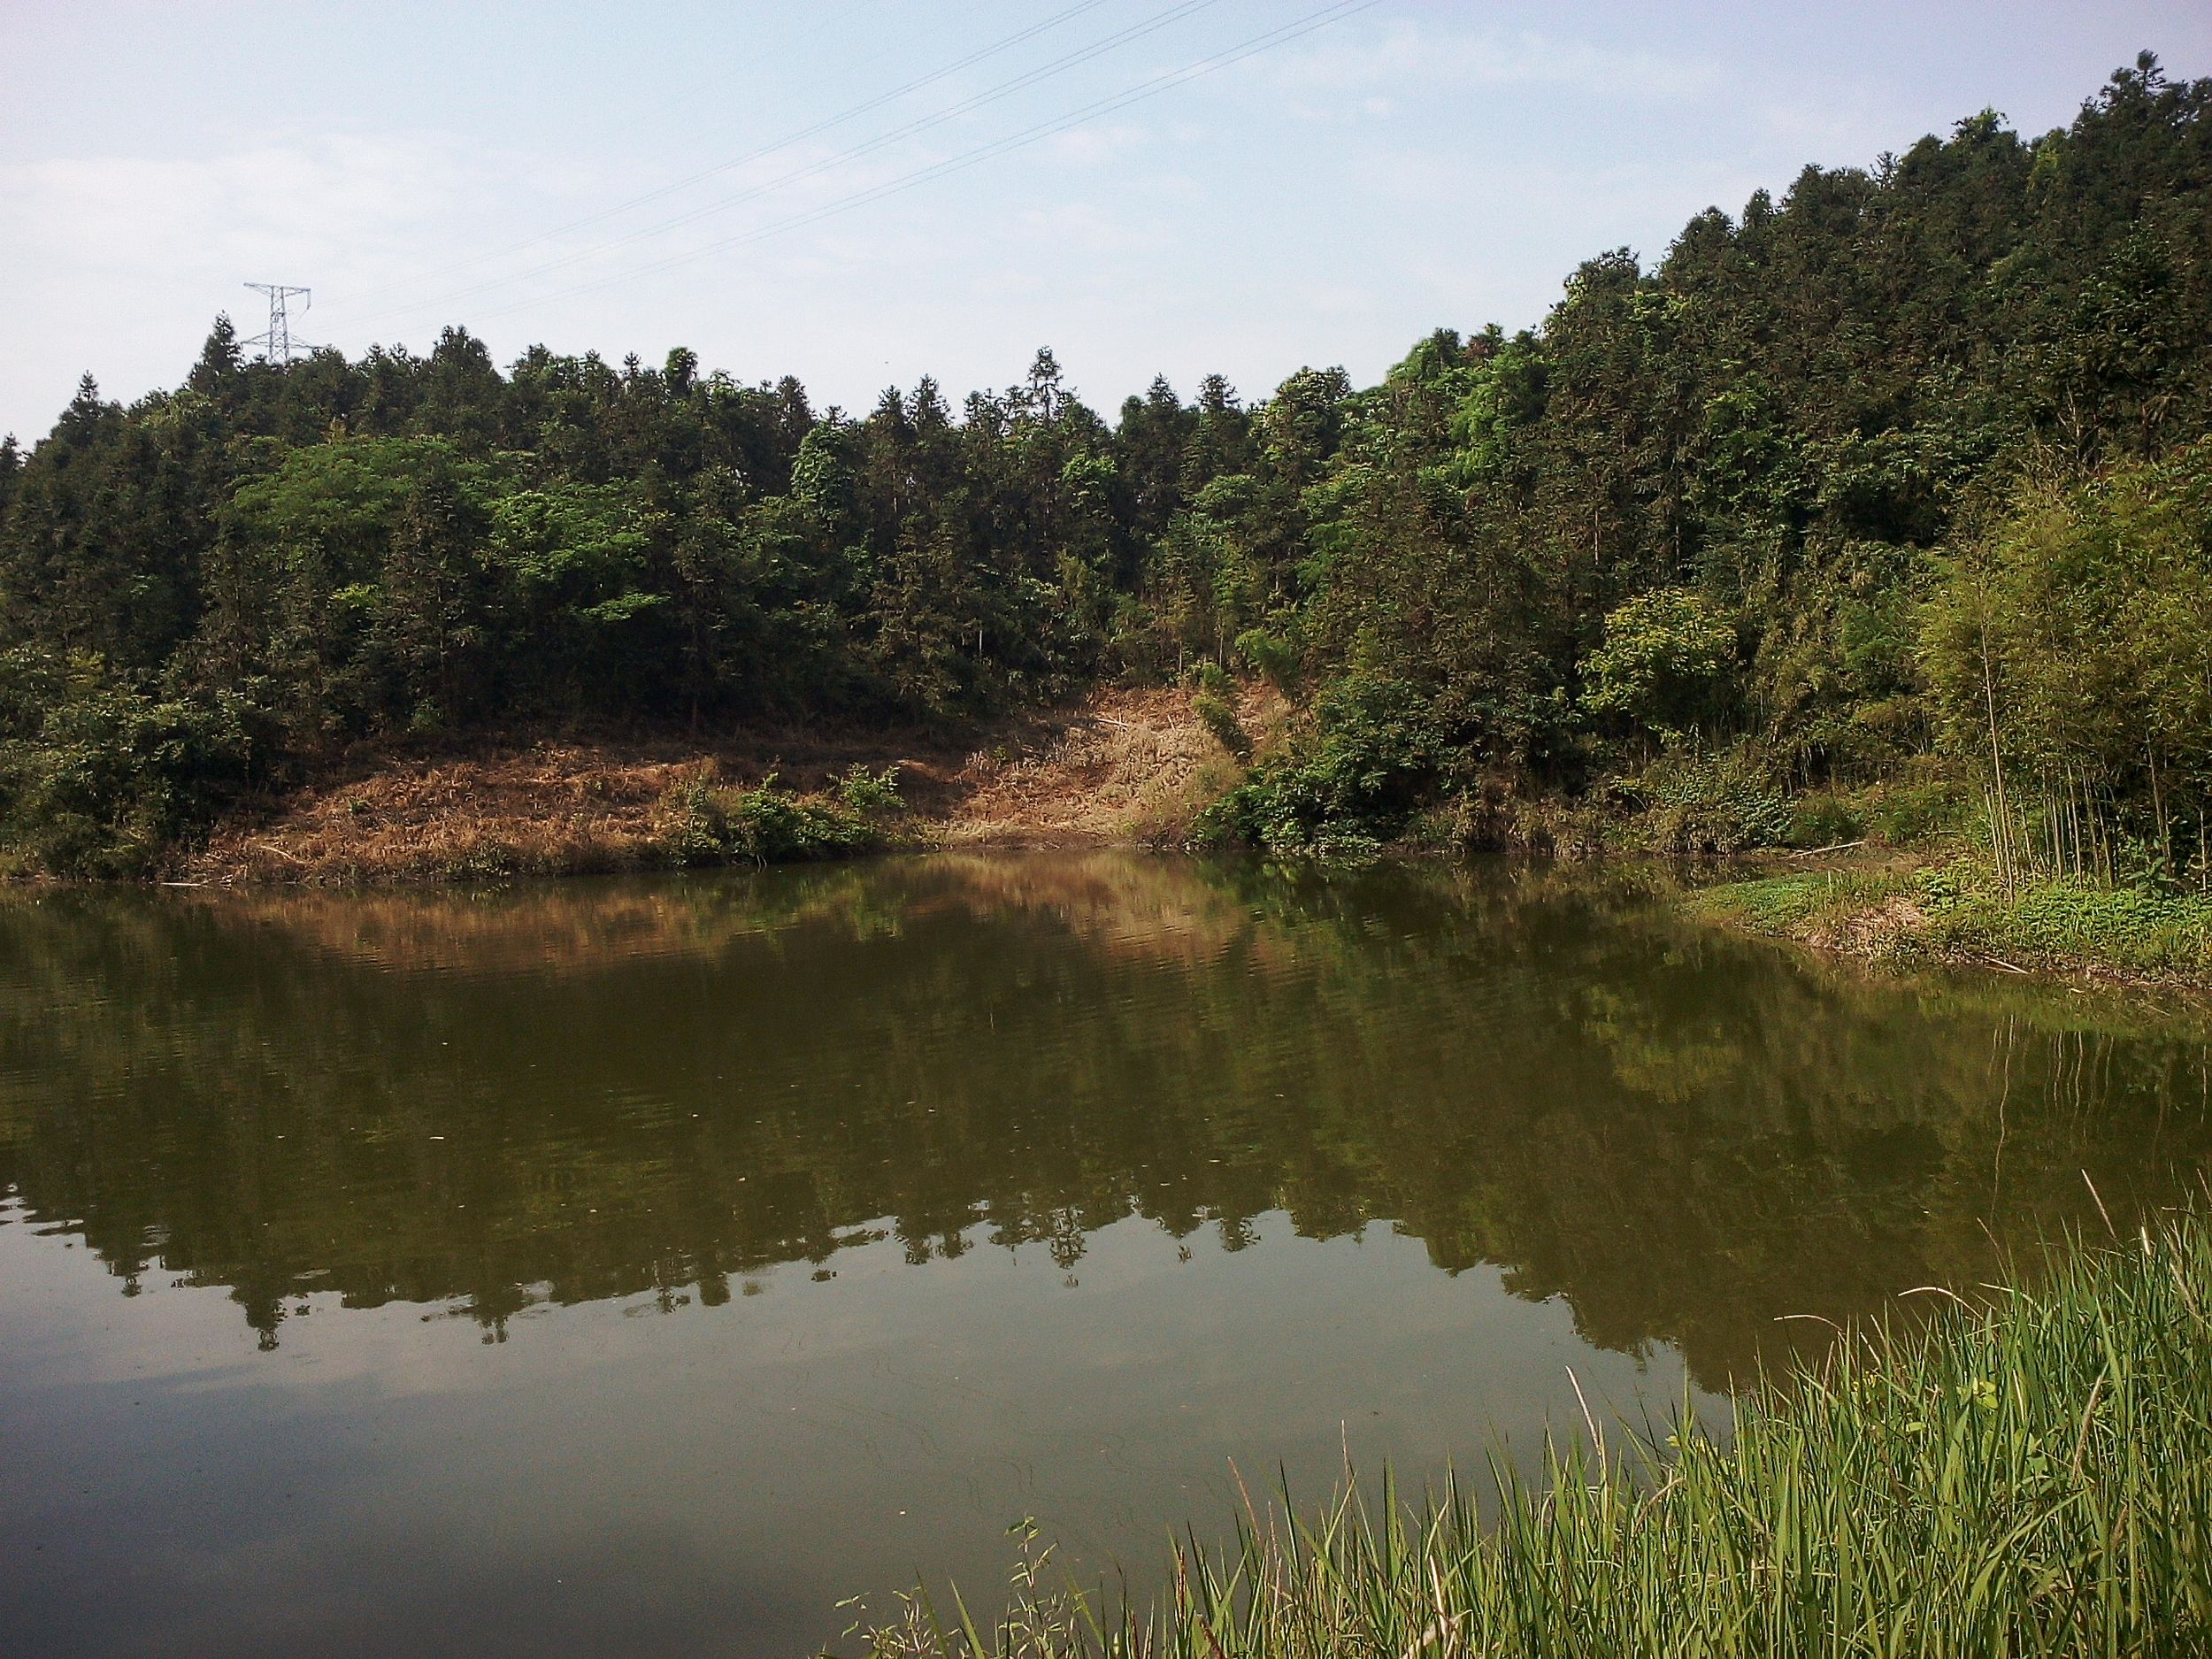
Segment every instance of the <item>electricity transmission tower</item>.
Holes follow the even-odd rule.
[[[317,348],[292,338],[288,324],[288,304],[294,296],[303,300],[302,311],[311,308],[311,294],[309,288],[278,284],[249,283],[245,286],[267,296],[270,324],[266,333],[245,341],[245,345],[260,347],[265,359],[289,365],[296,354],[311,351]]]

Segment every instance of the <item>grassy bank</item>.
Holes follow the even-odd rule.
[[[1963,858],[1932,866],[1791,872],[1703,889],[1689,895],[1688,909],[1707,919],[1821,949],[1893,963],[1943,963],[2134,979],[2212,982],[2212,897],[2061,879],[2029,882],[2008,895],[1986,865]]]
[[[1148,1616],[1104,1616],[1095,1598],[1056,1589],[1053,1563],[1025,1548],[1007,1616],[984,1625],[949,1592],[917,1594],[891,1623],[864,1632],[875,1659],[1048,1659],[1087,1654],[1173,1655],[1173,1659],[1322,1659],[1322,1655],[2181,1655],[2212,1650],[2212,1233],[2193,1217],[2107,1248],[2062,1254],[2035,1292],[1996,1290],[1985,1305],[1955,1303],[1909,1335],[1862,1332],[1837,1343],[1825,1362],[1740,1395],[1733,1439],[1724,1443],[1690,1424],[1655,1439],[1607,1426],[1594,1449],[1563,1452],[1535,1486],[1498,1474],[1498,1516],[1486,1523],[1463,1486],[1420,1507],[1348,1494],[1301,1525],[1255,1506],[1230,1544],[1176,1549],[1167,1603]]]

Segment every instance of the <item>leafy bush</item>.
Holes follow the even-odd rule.
[[[1225,698],[1234,691],[1234,681],[1225,667],[1211,657],[1202,657],[1192,665],[1187,677],[1189,684],[1199,692]]]
[[[1398,834],[1439,780],[1446,745],[1415,689],[1402,682],[1370,674],[1357,674],[1326,687],[1318,701],[1314,723],[1285,754],[1264,760],[1246,781],[1202,814],[1196,829],[1201,841],[1250,843],[1279,853],[1341,856],[1365,854]]]
[[[666,809],[671,823],[665,837],[671,856],[680,864],[797,862],[875,850],[889,844],[884,819],[900,808],[895,766],[874,774],[856,764],[825,795],[805,795],[779,787],[773,775],[751,788],[718,789],[706,778],[689,780],[671,792]]]
[[[1248,734],[1243,730],[1233,707],[1225,698],[1211,692],[1202,692],[1194,698],[1192,710],[1222,746],[1240,760],[1249,759],[1253,746]]]
[[[1804,849],[1831,848],[1863,837],[1865,823],[1852,803],[1833,794],[1822,793],[1805,796],[1794,804],[1788,837],[1791,845]]]
[[[1960,829],[1967,807],[1965,792],[1955,780],[1939,780],[1923,782],[1901,782],[1881,786],[1870,792],[1866,817],[1869,831],[1889,845],[1903,847],[1923,846]]]
[[[1239,634],[1234,642],[1235,654],[1254,671],[1286,693],[1295,691],[1299,678],[1300,655],[1296,646],[1279,634],[1256,627]]]
[[[1790,841],[1795,820],[1791,801],[1750,744],[1740,744],[1717,755],[1677,753],[1664,757],[1624,787],[1632,800],[1640,796],[1647,804],[1646,818],[1654,847],[1670,852],[1729,853],[1750,848],[1782,845]]]
[[[1249,760],[1253,744],[1239,721],[1234,706],[1235,683],[1225,666],[1210,657],[1200,659],[1192,668],[1187,678],[1195,690],[1191,710],[1225,750],[1240,761]]]
[[[1667,741],[1678,741],[1694,728],[1710,729],[1724,710],[1735,668],[1736,641],[1733,626],[1694,591],[1672,588],[1635,596],[1606,615],[1603,643],[1584,662],[1584,706],[1593,713],[1617,716]]]
[[[899,791],[899,768],[895,764],[877,773],[856,763],[839,780],[835,788],[839,799],[847,809],[864,817],[894,813],[901,810],[902,803]]]
[[[20,649],[0,660],[0,838],[34,871],[68,878],[134,878],[151,873],[170,845],[205,827],[231,788],[247,780],[255,749],[250,732],[253,711],[242,698],[221,694],[165,701],[110,677],[99,658],[82,656],[63,662]]]

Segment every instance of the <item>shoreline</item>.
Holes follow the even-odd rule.
[[[1183,688],[1106,689],[1071,707],[955,732],[840,735],[772,731],[735,732],[717,741],[497,736],[447,750],[374,749],[354,755],[290,792],[244,803],[158,873],[157,885],[196,887],[308,887],[358,888],[652,871],[963,848],[1069,849],[1179,843],[1200,808],[1235,781],[1240,767],[1193,710],[1193,694]],[[1281,718],[1280,696],[1256,688],[1247,694],[1246,718],[1257,725]]]
[[[2212,995],[2212,898],[2054,879],[2028,883],[2008,898],[1986,865],[1970,856],[1900,854],[1878,859],[1777,870],[1764,858],[1764,872],[1686,891],[1678,908],[1696,921],[1877,968],[1970,970],[2133,990],[2164,989]]]
[[[1050,1585],[1034,1525],[1016,1530],[1004,1610],[949,1630],[930,1612],[926,1584],[907,1593],[887,1620],[862,1616],[854,1632],[868,1659],[958,1659],[1093,1651],[1075,1633],[1094,1630],[1101,1659],[1179,1652],[1271,1658],[1325,1653],[1766,1650],[1880,1651],[1901,1631],[1921,1634],[1912,1652],[2200,1652],[2207,1627],[2200,1582],[2208,1435],[2194,1390],[2212,1352],[2199,1293],[2212,1277],[2212,1240],[2199,1212],[2185,1210],[2129,1240],[2055,1248],[2039,1285],[1993,1284],[1988,1299],[1951,1298],[1922,1325],[1857,1325],[1825,1356],[1732,1389],[1733,1432],[1717,1436],[1686,1411],[1660,1424],[1602,1421],[1582,1402],[1587,1440],[1569,1430],[1540,1477],[1523,1479],[1494,1463],[1487,1482],[1448,1475],[1417,1501],[1386,1465],[1379,1494],[1348,1474],[1333,1499],[1308,1511],[1271,1493],[1263,1509],[1246,1491],[1236,1532],[1211,1546],[1188,1529],[1172,1544],[1171,1587],[1148,1609]]]
[[[1104,688],[1074,705],[954,731],[848,733],[753,728],[708,740],[507,733],[447,748],[365,748],[290,790],[243,802],[155,876],[162,887],[379,889],[960,849],[1056,850],[1182,847],[1201,811],[1246,775],[1187,687]],[[1687,919],[1878,969],[1935,968],[2212,995],[2212,895],[2045,880],[2003,896],[1987,866],[1967,853],[1824,848],[1809,853],[1751,852],[1724,858],[1720,879],[1684,879],[1668,901]],[[1237,723],[1264,741],[1280,734],[1291,710],[1281,693],[1255,682],[1238,692]],[[1417,834],[1385,855],[1463,854]],[[1678,872],[1686,860],[1656,855]]]

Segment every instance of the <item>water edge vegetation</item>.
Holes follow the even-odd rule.
[[[1693,915],[1763,934],[1894,965],[1955,964],[2020,972],[2082,972],[2138,982],[2179,982],[2200,987],[2212,979],[2212,899],[2199,892],[2162,890],[2148,885],[2113,885],[2077,875],[2046,875],[2018,881],[2008,892],[1996,866],[1969,853],[1955,852],[1948,859],[1772,874],[1692,890],[1684,906]]]
[[[1078,1659],[1098,1655],[1191,1659],[1403,1659],[1403,1655],[2185,1655],[2212,1645],[2212,1233],[2189,1211],[2105,1248],[2056,1251],[2032,1289],[2000,1285],[1919,1325],[1843,1331],[1824,1359],[1738,1394],[1732,1435],[1718,1438],[1686,1412],[1665,1433],[1586,1419],[1587,1440],[1562,1440],[1534,1483],[1494,1459],[1485,1494],[1462,1481],[1408,1504],[1387,1475],[1373,1503],[1350,1482],[1318,1512],[1249,1499],[1232,1543],[1174,1545],[1171,1595],[1156,1613],[1121,1611],[1060,1581],[1026,1528],[1008,1612],[982,1623],[951,1586],[911,1592],[888,1621],[856,1625],[873,1659]]]

